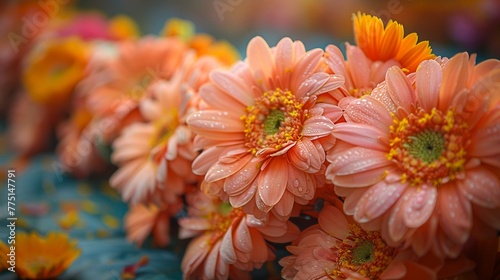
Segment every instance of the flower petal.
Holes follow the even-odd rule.
[[[253,103],[253,96],[249,93],[248,86],[236,76],[232,73],[226,71],[220,70],[215,70],[210,73],[210,78],[215,84],[218,88],[227,93],[232,97],[238,101],[242,106],[247,106]],[[207,100],[205,96],[203,100]],[[218,103],[222,100],[217,100]]]
[[[390,127],[393,123],[393,119],[390,113],[382,103],[378,100],[371,96],[367,96],[359,99],[354,99],[345,106],[341,107],[345,112],[345,117],[350,121],[358,123],[361,123],[373,126],[377,128],[385,134],[381,135],[388,135]]]
[[[226,178],[234,174],[244,168],[251,159],[252,161],[253,155],[248,153],[240,159],[236,161],[229,163],[224,163],[220,161],[216,162],[208,171],[205,176],[205,180],[210,183]]]
[[[493,208],[500,207],[500,181],[497,176],[496,176],[486,169],[479,167],[466,171],[466,178],[463,180],[458,180],[457,183],[459,189],[467,199],[480,206],[488,208]]]
[[[255,81],[262,83],[262,89],[266,90],[272,90],[266,80],[272,75],[274,61],[268,44],[261,36],[257,36],[252,38],[248,44],[247,51],[247,58],[248,64],[252,71]]]
[[[441,86],[439,94],[438,109],[445,111],[449,108],[452,101],[455,95],[461,90],[465,88],[468,82],[469,76],[469,58],[468,54],[464,52],[465,53],[460,53],[451,58],[443,68],[443,77]]]
[[[438,205],[440,221],[440,226],[446,234],[456,242],[464,244],[469,235],[472,225],[472,213],[470,203],[464,199],[457,189],[455,185],[451,184],[446,184],[439,187],[438,194]]]
[[[402,208],[404,219],[405,225],[411,228],[415,228],[419,227],[428,220],[435,208],[436,203],[437,199],[437,191],[436,187],[424,184],[418,188],[412,187],[406,189],[403,195],[400,199],[403,201],[405,201]]]
[[[410,111],[411,107],[415,103],[414,96],[414,91],[407,77],[399,67],[391,67],[386,74],[387,91],[391,99],[395,104],[398,108],[402,108],[406,110],[406,111]]]
[[[425,111],[429,112],[438,105],[439,93],[440,88],[442,79],[442,70],[440,65],[434,60],[427,60],[422,62],[417,70],[416,75],[416,91],[419,103]]]
[[[202,110],[194,113],[188,116],[187,122],[192,129],[196,131],[203,130],[210,130],[224,132],[243,132],[244,128],[244,123],[240,120],[240,116],[233,116],[228,112],[224,111],[212,110]]]
[[[324,52],[320,49],[314,49],[306,53],[301,57],[299,59],[293,70],[291,80],[290,90],[294,93],[296,97],[301,98],[307,93],[304,91],[299,91],[299,87],[302,87],[302,83],[308,78],[316,71],[321,60]]]
[[[378,217],[385,213],[400,197],[407,187],[407,185],[400,182],[388,183],[385,181],[380,181],[380,182],[371,187],[367,190],[359,201],[354,214],[354,218],[361,223],[365,223]]]
[[[360,123],[339,123],[334,126],[333,130],[333,134],[336,138],[355,145],[357,146],[361,146],[366,148],[383,152],[388,152],[389,148],[388,144],[381,140],[381,135],[385,134],[377,128],[372,126]]]
[[[323,116],[313,116],[305,121],[304,124],[303,128],[302,133],[304,136],[313,137],[320,137],[325,136],[332,132],[334,126],[333,122],[329,119]]]
[[[258,194],[264,204],[268,206],[275,206],[282,197],[286,189],[288,177],[288,164],[285,158],[279,157],[275,157],[270,160],[269,163],[259,176],[258,186],[259,184]]]

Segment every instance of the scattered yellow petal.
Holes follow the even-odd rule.
[[[75,211],[71,211],[61,217],[58,222],[59,222],[60,227],[66,230],[68,230],[74,227],[80,222],[78,213]]]
[[[92,214],[96,214],[98,213],[96,205],[91,201],[89,200],[84,200],[82,203],[82,210],[88,213]]]
[[[119,228],[120,224],[120,221],[113,216],[107,214],[102,217],[104,218],[102,218],[105,225],[110,228],[115,229]]]

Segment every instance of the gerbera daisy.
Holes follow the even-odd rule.
[[[221,65],[215,59],[208,57],[196,59],[194,51],[188,51],[181,66],[170,80],[159,81],[150,86],[147,92],[139,104],[139,110],[145,121],[134,123],[125,128],[120,136],[113,143],[114,150],[111,157],[112,161],[120,167],[110,178],[110,185],[121,190],[124,200],[133,203],[143,202],[168,203],[176,203],[179,195],[183,194],[186,184],[197,182],[198,177],[193,174],[190,167],[196,155],[192,142],[192,132],[186,127],[185,118],[195,104],[196,97],[194,96],[201,84],[208,80],[209,71]]]
[[[385,80],[368,96],[350,102],[343,107],[347,123],[338,124],[332,131],[339,141],[326,157],[331,163],[325,174],[336,186],[336,193],[346,198],[344,207],[347,214],[354,215],[354,219],[369,228],[381,228],[385,240],[391,244],[404,242],[422,256],[432,248],[435,253],[453,257],[457,256],[469,236],[473,222],[473,213],[492,227],[500,228],[500,137],[500,105],[497,85],[500,80],[500,61],[491,59],[475,66],[475,56],[469,57],[467,53],[461,53],[448,60],[429,60],[422,62],[414,75],[406,76],[401,69],[394,67],[388,70]]]
[[[129,210],[124,219],[125,221],[125,229],[127,236],[127,240],[140,246],[151,233],[153,236],[153,241],[156,246],[164,246],[170,244],[170,217],[176,214],[182,206],[182,202],[177,205],[166,205],[165,208],[161,209],[156,205],[152,204],[147,205],[141,204],[131,205]]]
[[[165,38],[145,37],[138,41],[125,41],[119,43],[116,58],[108,60],[108,65],[83,81],[86,84],[98,84],[98,86],[90,87],[90,91],[81,93],[86,99],[91,112],[99,122],[107,122],[108,130],[105,136],[105,142],[109,143],[119,135],[124,121],[137,108],[139,100],[144,96],[150,84],[163,79],[170,79],[180,65],[188,46],[176,38]]]
[[[255,37],[249,42],[246,61],[238,63],[230,70],[214,70],[209,77],[211,82],[200,88],[200,95],[204,102],[200,105],[201,110],[190,115],[187,122],[192,131],[197,134],[195,141],[197,148],[204,149],[193,163],[193,170],[196,174],[205,175],[205,183],[201,186],[204,190],[221,197],[226,197],[234,208],[245,207],[245,212],[259,215],[259,211],[264,213],[274,209],[279,216],[285,217],[289,215],[295,202],[303,204],[312,199],[316,188],[323,185],[325,151],[333,145],[334,140],[331,134],[334,124],[341,116],[341,111],[337,106],[317,102],[318,95],[336,89],[344,82],[342,76],[323,73],[322,49],[306,51],[302,42],[283,38],[272,50],[261,37]]]
[[[24,232],[20,232],[16,235],[15,258],[15,271],[18,276],[23,279],[46,279],[55,278],[65,271],[80,255],[80,249],[77,248],[76,241],[72,240],[66,235],[62,233],[52,232],[48,234],[45,238],[33,232],[29,234]],[[3,251],[10,248],[7,246],[0,246],[2,253],[2,265],[5,265],[5,259],[11,251]],[[1,241],[0,245],[5,244]]]
[[[181,266],[185,279],[250,279],[249,272],[256,268],[260,268],[265,262],[273,260],[275,256],[272,247],[265,241],[278,242],[289,242],[298,235],[298,228],[289,221],[282,221],[271,215],[263,219],[258,219],[249,214],[245,214],[241,208],[234,208],[228,203],[222,201],[216,197],[211,197],[198,190],[187,195],[188,211],[188,216],[179,220],[180,229],[179,238],[188,238],[196,236],[189,244],[183,258]]]
[[[417,256],[410,251],[404,251],[391,247],[384,242],[379,231],[364,231],[351,217],[345,216],[342,212],[342,204],[339,199],[325,203],[323,208],[319,214],[318,223],[304,230],[291,246],[286,247],[293,254],[285,257],[278,262],[283,266],[282,275],[283,279],[411,279],[436,279],[436,274],[434,270],[416,262]]]
[[[381,19],[377,17],[359,13],[358,11],[357,15],[353,15],[354,30],[356,45],[363,51],[367,58],[373,61],[380,61],[385,62],[393,59],[399,63],[401,67],[411,72],[415,71],[421,61],[435,58],[430,47],[428,41],[424,41],[417,43],[418,37],[416,33],[412,33],[404,37],[404,27],[400,24],[394,21],[390,20],[385,27]]]

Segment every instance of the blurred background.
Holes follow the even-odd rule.
[[[114,0],[108,1],[87,0],[76,2],[81,8],[99,10],[110,16],[125,14],[130,16],[137,21],[143,33],[158,33],[164,24],[166,18],[177,17],[194,22],[198,31],[208,33],[220,39],[225,39],[238,47],[241,52],[251,37],[261,35],[272,44],[285,36],[304,41],[306,48],[323,47],[330,43],[339,44],[344,41],[353,43],[351,15],[359,11],[379,16],[385,21],[392,19],[404,24],[406,34],[416,31],[421,40],[429,40],[437,55],[449,55],[460,51],[477,52],[481,58],[490,57],[500,58],[500,0],[443,0],[439,1],[423,0],[353,0],[349,1],[329,0],[189,0],[182,1],[152,0],[145,1],[133,0]]]

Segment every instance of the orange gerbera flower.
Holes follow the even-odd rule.
[[[412,33],[404,37],[404,29],[402,25],[394,21],[390,20],[385,28],[381,19],[377,17],[359,13],[353,15],[355,39],[358,46],[361,48],[368,58],[374,61],[385,61],[394,59],[400,63],[402,67],[412,72],[416,70],[418,64],[424,60],[435,58],[429,45],[429,41],[423,41],[417,44],[418,37],[416,33]]]
[[[68,268],[80,255],[80,249],[77,248],[75,241],[70,239],[66,234],[54,232],[50,233],[44,238],[35,233],[29,233],[21,232],[16,235],[15,252],[16,256],[15,271],[20,278],[27,279],[43,279],[54,278],[58,276]],[[11,248],[0,243],[2,265],[5,265],[7,255],[10,251],[4,251]]]

